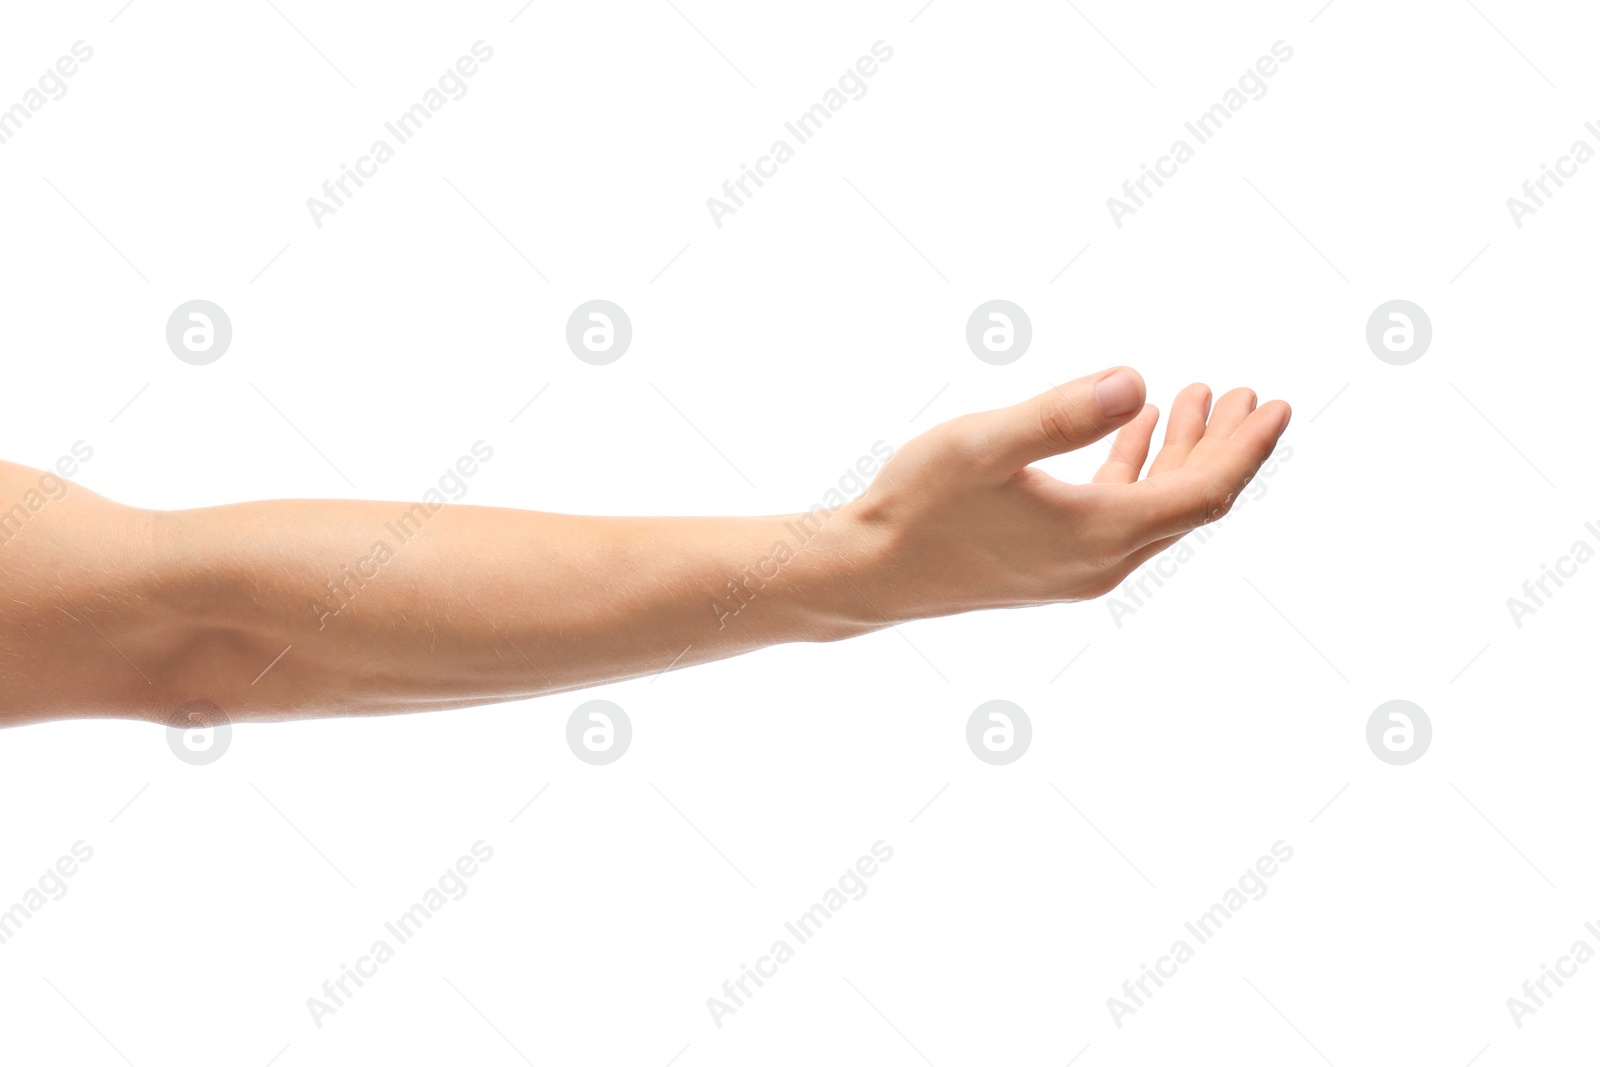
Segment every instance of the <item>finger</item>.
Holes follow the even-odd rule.
[[[1137,480],[1149,453],[1154,430],[1159,418],[1159,410],[1153,405],[1147,403],[1134,420],[1123,426],[1113,441],[1110,454],[1093,478],[1093,482],[1130,483]]]
[[[1289,405],[1282,401],[1273,401],[1252,411],[1234,433],[1202,463],[1192,463],[1159,476],[1152,475],[1131,487],[1139,492],[1129,500],[1135,513],[1128,520],[1143,529],[1146,544],[1175,535],[1179,536],[1222,517],[1230,510],[1242,490],[1273,451],[1291,416]]]
[[[1213,407],[1203,437],[1195,444],[1184,464],[1203,463],[1222,446],[1257,407],[1257,395],[1252,389],[1239,388],[1230,391],[1222,396]]]
[[[1037,460],[1090,445],[1136,417],[1144,406],[1145,388],[1142,378],[1130,368],[1119,367],[1071,381],[1018,405],[976,415],[967,420],[966,445],[975,450],[984,464],[1007,476]]]
[[[1193,447],[1203,436],[1211,403],[1211,390],[1202,383],[1194,383],[1182,390],[1175,399],[1169,417],[1163,446],[1151,467],[1150,476],[1181,467]]]

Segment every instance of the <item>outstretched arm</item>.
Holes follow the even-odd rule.
[[[1163,446],[1142,479],[1157,417],[1137,373],[1121,367],[1077,380],[1021,404],[948,421],[906,444],[890,459],[861,498],[832,511],[752,518],[595,518],[472,506],[340,501],[270,501],[168,513],[126,507],[75,486],[40,497],[41,472],[0,463],[0,500],[43,499],[0,516],[0,725],[99,715],[169,721],[189,701],[210,701],[235,722],[459,707],[535,696],[727,657],[779,642],[839,640],[912,618],[1097,597],[1191,529],[1221,517],[1268,456],[1289,421],[1288,405],[1234,389],[1212,406],[1205,386],[1189,386],[1175,401]],[[1096,441],[1117,430],[1108,460],[1090,484],[1066,485],[1029,464]]]

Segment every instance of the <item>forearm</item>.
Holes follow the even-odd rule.
[[[783,642],[832,640],[873,629],[873,612],[851,585],[851,571],[866,564],[868,543],[839,512],[762,518],[592,518],[494,508],[353,501],[270,501],[175,512],[154,512],[122,506],[74,485],[6,543],[0,565],[9,633],[0,670],[0,721],[22,722],[79,715],[119,715],[166,721],[190,700],[212,702],[234,721],[445,708],[522,698],[677,668]]]
[[[155,524],[158,557],[168,574],[161,613],[190,620],[186,645],[171,675],[237,719],[434,708],[520,698],[656,672],[789,641],[834,639],[864,630],[847,576],[853,543],[832,518],[591,518],[491,508],[340,501],[278,501],[158,515]]]
[[[207,701],[234,722],[440,709],[524,698],[679,668],[785,642],[836,640],[884,624],[858,590],[873,554],[870,539],[841,509],[788,516],[727,518],[630,518],[586,517],[486,507],[335,500],[266,501],[166,513],[127,507],[65,482],[62,496],[17,530],[0,555],[0,592],[9,631],[0,663],[0,724],[103,714],[166,721],[190,701]],[[7,465],[13,484],[27,484],[26,469]]]

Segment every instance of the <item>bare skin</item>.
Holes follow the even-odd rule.
[[[1098,597],[1192,529],[1222,517],[1272,451],[1291,418],[1288,405],[1236,388],[1215,402],[1203,384],[1186,387],[1175,399],[1162,447],[1145,471],[1158,416],[1136,371],[1113,367],[1009,408],[967,415],[936,427],[899,448],[860,498],[830,512],[742,518],[596,518],[460,505],[442,507],[362,501],[267,501],[167,513],[125,506],[61,480],[41,494],[41,471],[0,462],[0,506],[44,499],[0,515],[0,726],[74,717],[125,717],[172,723],[194,721],[198,701],[236,722],[454,708],[533,697],[720,659],[781,642],[841,640],[909,619]],[[1029,465],[1116,432],[1108,459],[1088,485],[1062,483]]]

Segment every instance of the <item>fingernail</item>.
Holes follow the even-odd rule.
[[[1095,388],[1096,400],[1104,416],[1111,418],[1123,416],[1138,409],[1142,404],[1142,398],[1138,384],[1130,374],[1123,370],[1118,370],[1099,381]]]

